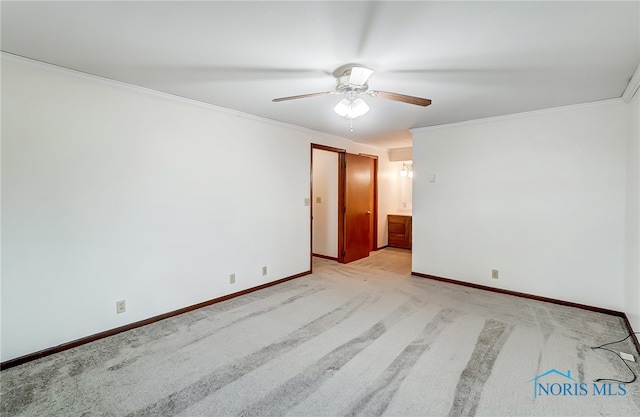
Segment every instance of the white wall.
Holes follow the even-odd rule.
[[[636,93],[634,97],[628,106],[629,114],[629,138],[627,150],[627,178],[626,233],[626,290],[625,311],[634,330],[640,332],[640,168],[640,93]]]
[[[628,127],[628,108],[621,100],[427,129],[414,130],[413,271],[489,286],[622,311],[625,307],[625,155]],[[493,268],[499,269],[500,278],[494,281],[490,275]],[[436,173],[436,182],[428,182],[430,173]]]
[[[312,245],[313,253],[334,258],[338,258],[338,182],[339,154],[336,152],[332,152],[319,149],[313,149],[313,226],[313,240]]]
[[[381,175],[388,175],[387,151],[343,139],[256,118],[8,56],[2,54],[2,352],[2,361],[302,272],[310,270],[310,207],[303,205],[310,192],[310,143],[319,143],[380,156]],[[115,315],[115,300],[127,300],[127,313]],[[383,183],[379,189],[383,202],[390,189]],[[229,285],[229,273],[236,273],[236,284]],[[261,266],[268,265],[269,275],[262,277]]]

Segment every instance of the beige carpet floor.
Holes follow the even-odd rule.
[[[0,372],[2,416],[436,416],[640,416],[640,382],[624,385],[592,381],[597,378],[630,378],[629,370],[610,352],[593,350],[589,347],[620,339],[627,335],[622,319],[597,313],[458,286],[411,276],[410,251],[387,249],[373,253],[369,258],[346,265],[315,258],[313,274]],[[612,347],[634,353],[630,340]],[[631,368],[640,373],[637,362]]]

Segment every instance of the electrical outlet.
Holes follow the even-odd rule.
[[[124,313],[126,310],[126,301],[124,300],[120,300],[116,302],[116,313],[119,314]]]
[[[499,270],[497,269],[492,269],[491,275],[492,279],[498,279],[499,277]]]
[[[262,275],[265,276],[267,275],[267,266],[263,266],[262,269]]]
[[[233,274],[230,274],[229,278],[230,284],[234,284],[236,281],[236,277],[235,273],[231,273]]]

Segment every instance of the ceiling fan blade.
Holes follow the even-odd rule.
[[[368,92],[371,96],[392,100],[412,104],[421,106],[425,107],[431,104],[432,100],[423,98],[389,92],[372,90]]]
[[[323,96],[333,94],[335,94],[335,92],[320,92],[318,93],[312,93],[300,95],[277,98],[276,98],[271,101],[276,102],[278,102],[291,100],[319,96]]]

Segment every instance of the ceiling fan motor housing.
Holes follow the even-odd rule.
[[[350,80],[351,70],[346,70],[343,75],[337,78],[337,84],[336,91],[344,94],[349,99],[355,98],[360,94],[366,92],[368,89],[368,85],[366,82],[362,85],[349,83]]]

